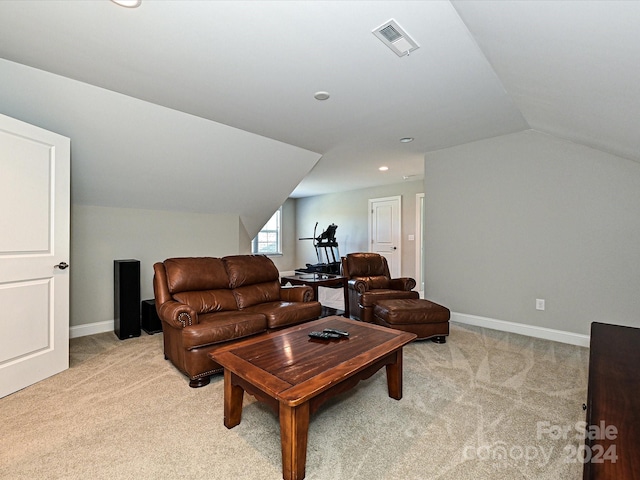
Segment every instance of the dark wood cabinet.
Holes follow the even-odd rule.
[[[627,327],[594,322],[591,328],[588,394],[587,407],[587,437],[585,441],[583,480],[627,480],[640,479],[640,328]]]

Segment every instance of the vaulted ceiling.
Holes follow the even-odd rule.
[[[236,207],[251,234],[287,196],[307,196],[422,178],[424,152],[532,128],[640,162],[640,81],[640,1],[230,1],[144,0],[138,9],[121,8],[109,0],[4,0],[0,2],[0,57],[8,61],[0,64],[0,112],[71,135],[74,146],[74,197],[82,203],[215,211],[224,202],[248,204]],[[370,32],[392,18],[421,46],[408,56],[398,57]],[[181,199],[169,199],[170,181],[177,181]],[[138,179],[139,191],[126,181],[126,171]],[[329,91],[329,100],[315,100],[316,91]],[[414,137],[414,142],[400,143],[401,137]]]

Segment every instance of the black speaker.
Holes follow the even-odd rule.
[[[138,260],[128,259],[126,260],[114,260],[114,330],[119,339],[123,340],[128,338],[140,336],[141,332],[140,323],[140,263]]]
[[[161,321],[157,313],[156,309],[155,300],[152,299],[148,300],[144,300],[141,304],[142,318],[141,322],[142,328],[147,334],[152,334],[161,332],[162,328]]]

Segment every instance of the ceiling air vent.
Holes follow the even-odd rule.
[[[391,19],[373,30],[372,33],[382,41],[386,45],[399,56],[409,55],[410,52],[420,47],[398,24],[395,20]]]

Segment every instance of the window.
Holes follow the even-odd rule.
[[[273,255],[282,254],[281,237],[281,227],[282,207],[280,207],[252,241],[252,253],[257,254]]]

